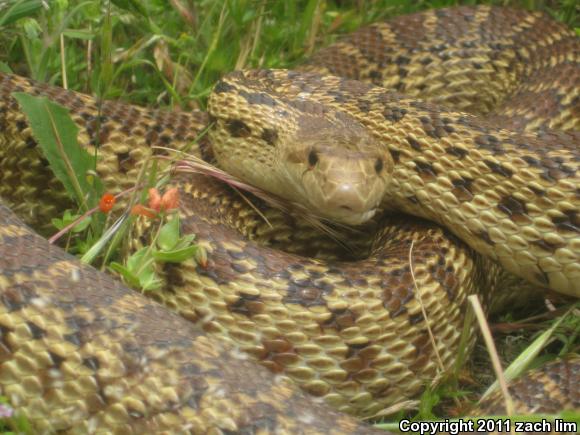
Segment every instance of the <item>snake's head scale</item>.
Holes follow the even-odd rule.
[[[299,120],[297,130],[286,138],[287,144],[280,151],[280,161],[285,163],[280,170],[287,180],[287,185],[293,189],[293,195],[319,215],[330,220],[350,225],[359,225],[371,219],[375,214],[385,196],[393,166],[392,158],[385,146],[356,121],[344,117],[334,118],[325,114],[325,118],[313,117]]]

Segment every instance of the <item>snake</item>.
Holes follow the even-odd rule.
[[[0,73],[0,392],[37,432],[106,433],[375,433],[373,429],[348,416],[374,417],[423,392],[427,383],[453,370],[465,326],[468,295],[478,295],[486,307],[497,304],[505,287],[541,293],[547,288],[573,298],[580,296],[580,239],[577,129],[580,125],[580,42],[571,30],[540,13],[486,6],[466,6],[420,12],[363,28],[315,54],[309,61],[293,70],[251,70],[229,73],[215,84],[206,112],[153,110],[115,101],[106,101],[11,74]],[[166,156],[168,147],[192,152],[251,184],[305,207],[321,218],[357,228],[345,231],[346,245],[363,245],[365,253],[353,257],[350,248],[335,254],[335,241],[309,226],[299,214],[289,214],[239,194],[229,186],[199,174],[175,172],[170,183],[180,190],[181,231],[193,234],[207,253],[205,265],[194,261],[160,266],[164,291],[148,293],[149,298],[128,289],[108,275],[86,266],[40,236],[50,231],[50,219],[72,204],[41,152],[13,92],[46,97],[67,108],[79,128],[78,141],[98,158],[96,171],[113,194],[134,186],[143,162],[152,156]],[[551,364],[510,388],[520,410],[539,412],[579,408],[580,359],[575,354]],[[487,399],[493,409],[504,409],[501,398]],[[473,346],[477,334],[467,334],[468,349]],[[207,129],[207,140],[196,141],[200,132]]]

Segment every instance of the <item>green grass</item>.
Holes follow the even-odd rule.
[[[261,0],[146,0],[85,1],[77,0],[5,0],[0,2],[0,61],[19,74],[58,85],[63,85],[65,73],[69,89],[98,93],[108,98],[118,98],[144,105],[179,106],[185,108],[204,107],[205,99],[219,75],[236,68],[261,67],[290,67],[308,55],[317,47],[329,44],[341,34],[349,32],[366,23],[424,9],[460,4],[474,4],[478,3],[518,5],[530,9],[541,9],[574,27],[580,27],[580,15],[575,0],[551,1],[471,1],[427,0],[410,2],[406,0],[345,1],[336,2],[317,0],[285,1]],[[42,4],[51,4],[48,10]]]
[[[251,0],[104,0],[100,1],[64,0],[0,0],[0,70],[10,71],[45,82],[84,92],[96,94],[108,99],[119,99],[146,106],[165,106],[186,109],[203,109],[212,86],[223,73],[237,68],[262,67],[289,68],[310,55],[314,50],[367,23],[425,9],[461,4],[490,4],[518,6],[533,10],[543,10],[580,32],[580,13],[576,0],[470,1],[433,0],[413,1],[404,0],[344,1],[303,0],[297,1]],[[434,409],[441,415],[447,415],[446,407],[455,403],[448,398],[462,395],[460,387],[442,386],[423,395],[420,418],[430,417]],[[579,322],[577,316],[575,321],[568,321],[556,332],[565,348],[577,349]],[[536,330],[532,328],[525,337],[512,353],[520,352]],[[549,328],[552,322],[546,322],[539,331]],[[555,355],[563,347],[552,345]],[[514,341],[506,340],[509,350]]]

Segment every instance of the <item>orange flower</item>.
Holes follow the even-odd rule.
[[[178,188],[174,187],[165,192],[161,200],[161,210],[167,211],[178,208],[179,203],[179,195]]]
[[[151,188],[149,191],[149,208],[139,204],[134,206],[131,211],[131,214],[135,215],[139,215],[151,218],[156,217],[158,213],[167,211],[178,208],[179,202],[179,193],[177,188],[172,188],[167,191],[161,196],[159,192],[156,188]]]
[[[163,211],[167,211],[178,207],[179,197],[178,188],[172,188],[167,191],[161,196],[159,192],[156,188],[150,188],[149,191],[149,208],[158,212]]]
[[[116,199],[114,195],[109,193],[105,193],[101,198],[99,202],[99,209],[104,213],[109,213],[112,209],[116,201]]]
[[[148,192],[149,194],[149,208],[158,212],[160,211],[161,204],[162,198],[159,192],[156,188],[150,188]]]

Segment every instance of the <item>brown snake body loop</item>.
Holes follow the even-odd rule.
[[[76,262],[29,231],[6,207],[0,205],[0,391],[41,431],[68,430],[80,433],[105,427],[121,433],[168,430],[201,433],[209,431],[301,433],[308,432],[362,433],[366,428],[303,397],[282,378],[263,373],[246,360],[248,354],[276,373],[284,372],[307,391],[345,412],[371,417],[403,399],[415,397],[428,381],[454,365],[469,293],[493,300],[499,287],[518,280],[475,252],[479,251],[529,281],[577,297],[580,272],[578,152],[580,44],[571,31],[541,15],[490,7],[463,7],[417,14],[366,28],[316,55],[302,72],[252,71],[230,74],[218,83],[210,99],[212,153],[224,169],[297,200],[300,189],[321,194],[307,204],[315,209],[330,197],[322,215],[335,207],[343,221],[361,222],[371,215],[360,199],[336,179],[335,155],[344,171],[350,163],[392,196],[384,197],[369,190],[370,208],[386,207],[433,219],[449,228],[399,216],[379,217],[381,228],[368,258],[350,262],[302,257],[305,245],[327,254],[328,243],[296,220],[271,209],[264,211],[274,229],[265,224],[258,213],[225,187],[200,176],[179,175],[172,181],[181,189],[183,231],[192,231],[208,252],[208,266],[202,269],[192,261],[178,267],[165,265],[166,289],[152,296],[194,323],[195,327],[114,283],[112,279]],[[106,101],[99,112],[94,98],[0,73],[0,196],[20,218],[42,231],[68,200],[45,164],[12,92],[46,95],[68,108],[80,128],[79,142],[100,155],[97,170],[112,192],[131,186],[154,145],[186,148],[207,123],[205,114],[155,111]],[[580,362],[577,357],[554,364],[553,371],[536,374],[530,390],[515,390],[521,409],[551,410],[548,399],[560,398],[563,408],[579,409]],[[326,72],[369,81],[415,97],[419,91],[445,108],[391,93],[373,85],[315,73]],[[367,188],[354,170],[348,187]],[[345,146],[334,154],[320,142],[326,140]],[[532,386],[542,388],[545,403],[535,403]],[[423,38],[404,31],[412,25],[424,29]],[[317,177],[328,184],[320,188],[307,184]],[[223,343],[202,334],[201,330],[221,335]],[[286,159],[284,178],[277,169],[281,157]],[[486,121],[457,110],[486,114]],[[356,220],[343,213],[346,209],[359,213]],[[305,132],[318,133],[315,146]]]

